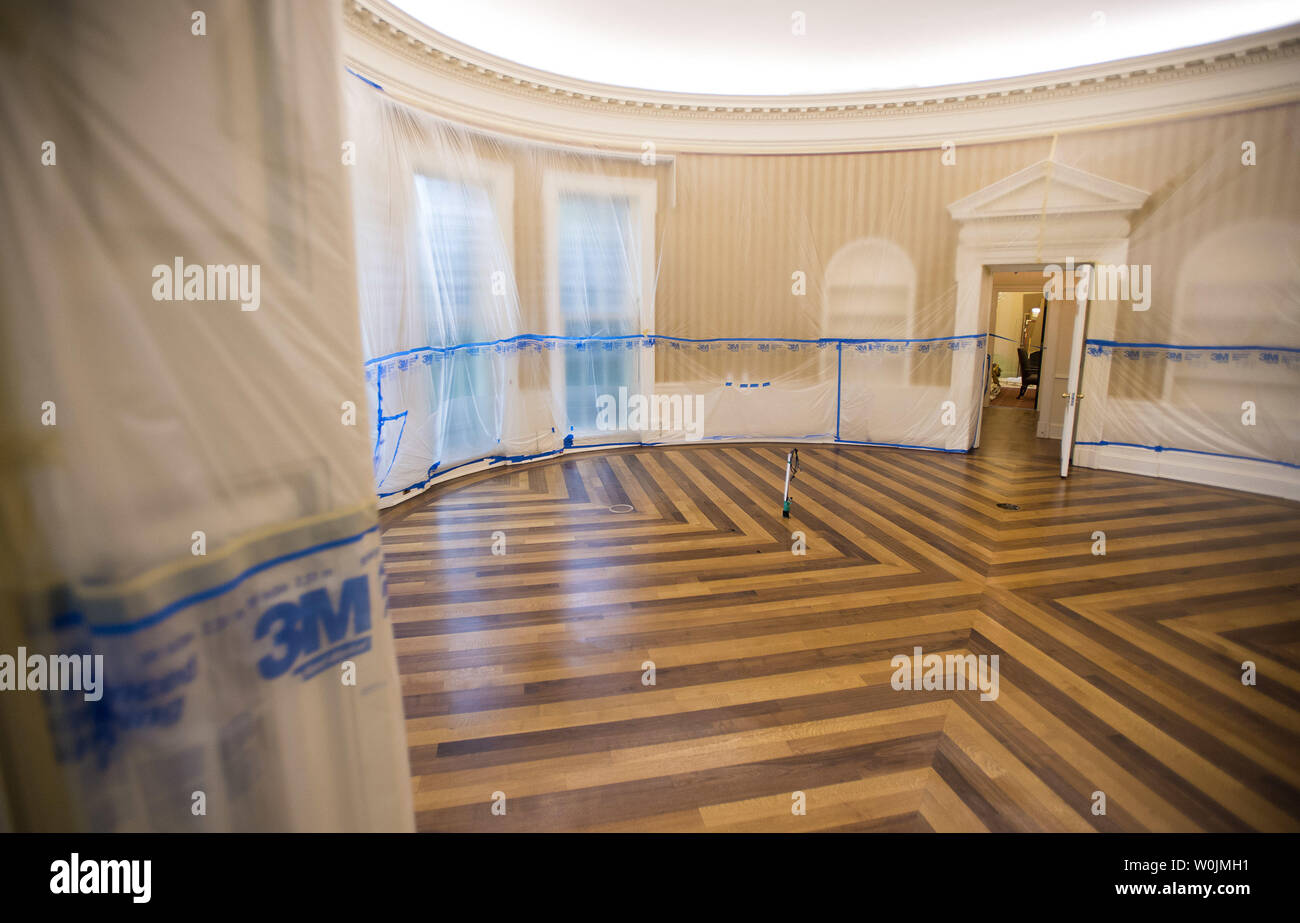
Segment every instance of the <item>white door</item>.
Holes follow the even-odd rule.
[[[1067,391],[1062,397],[1066,401],[1061,438],[1061,477],[1067,477],[1070,468],[1079,400],[1084,396],[1078,393],[1080,383],[1085,341],[1087,310],[1094,267],[1090,263],[1079,267],[1079,279],[1075,287],[1077,306],[1071,339]]]
[[[991,372],[992,360],[991,347],[992,339],[991,335],[986,341],[990,345],[985,353],[984,366],[984,373],[982,377],[983,392],[981,398],[980,412],[977,417],[974,440],[971,448],[979,448],[982,429],[982,420],[985,409],[989,406],[990,402],[989,396],[992,382]]]

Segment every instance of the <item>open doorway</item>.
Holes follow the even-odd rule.
[[[1049,457],[1059,451],[1059,442],[1050,436],[1050,427],[1043,425],[1051,412],[1051,398],[1043,383],[1051,379],[1052,369],[1044,369],[1044,356],[1052,355],[1060,328],[1050,299],[1045,296],[1046,279],[1042,267],[1010,267],[991,271],[992,283],[986,328],[989,332],[983,413],[980,428],[980,448],[989,451]]]
[[[1037,409],[1038,402],[1046,303],[1041,287],[1027,292],[1014,289],[995,290],[995,300],[990,327],[991,341],[989,349],[992,357],[990,402],[991,406],[1005,406],[1028,411]]]

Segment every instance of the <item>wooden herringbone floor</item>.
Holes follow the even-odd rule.
[[[1300,505],[1245,493],[1084,469],[1062,482],[1045,450],[986,446],[972,456],[867,448],[804,446],[792,519],[779,515],[784,453],[780,446],[690,446],[571,456],[436,489],[384,515],[386,571],[404,691],[418,828],[423,830],[782,831],[836,830],[1047,831],[1300,830]],[[1000,655],[998,699],[981,702],[978,691],[895,691],[891,657],[923,652]],[[1258,685],[1242,685],[1242,661],[1257,664]],[[793,530],[806,533],[807,554],[791,554]],[[1093,555],[1095,531],[1105,531],[1106,556]],[[806,815],[791,813],[795,791],[805,793]],[[655,686],[642,685],[645,661],[655,663]],[[504,533],[506,555],[492,555],[495,532]],[[505,795],[505,815],[490,810],[496,791]],[[1094,814],[1095,792],[1105,793],[1106,814]]]

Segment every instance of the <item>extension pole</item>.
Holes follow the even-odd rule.
[[[792,470],[796,450],[792,449],[787,456],[787,463],[785,473],[785,483],[783,497],[783,518],[790,518],[790,484],[792,476]]]

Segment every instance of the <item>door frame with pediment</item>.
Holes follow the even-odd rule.
[[[1044,159],[948,205],[948,212],[959,224],[955,279],[957,287],[954,335],[985,332],[993,272],[1032,266],[1073,264],[1120,265],[1127,263],[1130,217],[1149,198],[1147,192],[1050,160]],[[948,448],[976,448],[983,405],[985,354],[990,346],[986,338],[984,350],[955,352],[953,380],[957,388],[969,386],[968,427],[951,435]],[[1085,365],[1080,393],[1089,398],[1080,407],[1077,432],[1080,442],[1098,438],[1105,409],[1109,370],[1104,364]],[[1114,334],[1117,303],[1094,299],[1088,311],[1088,337],[1110,339]],[[1089,448],[1081,445],[1076,451],[1076,463],[1087,466]],[[1040,383],[1040,393],[1055,401],[1050,380]],[[1042,408],[1045,419],[1051,419],[1053,406]],[[1044,354],[1044,375],[1052,368]]]

